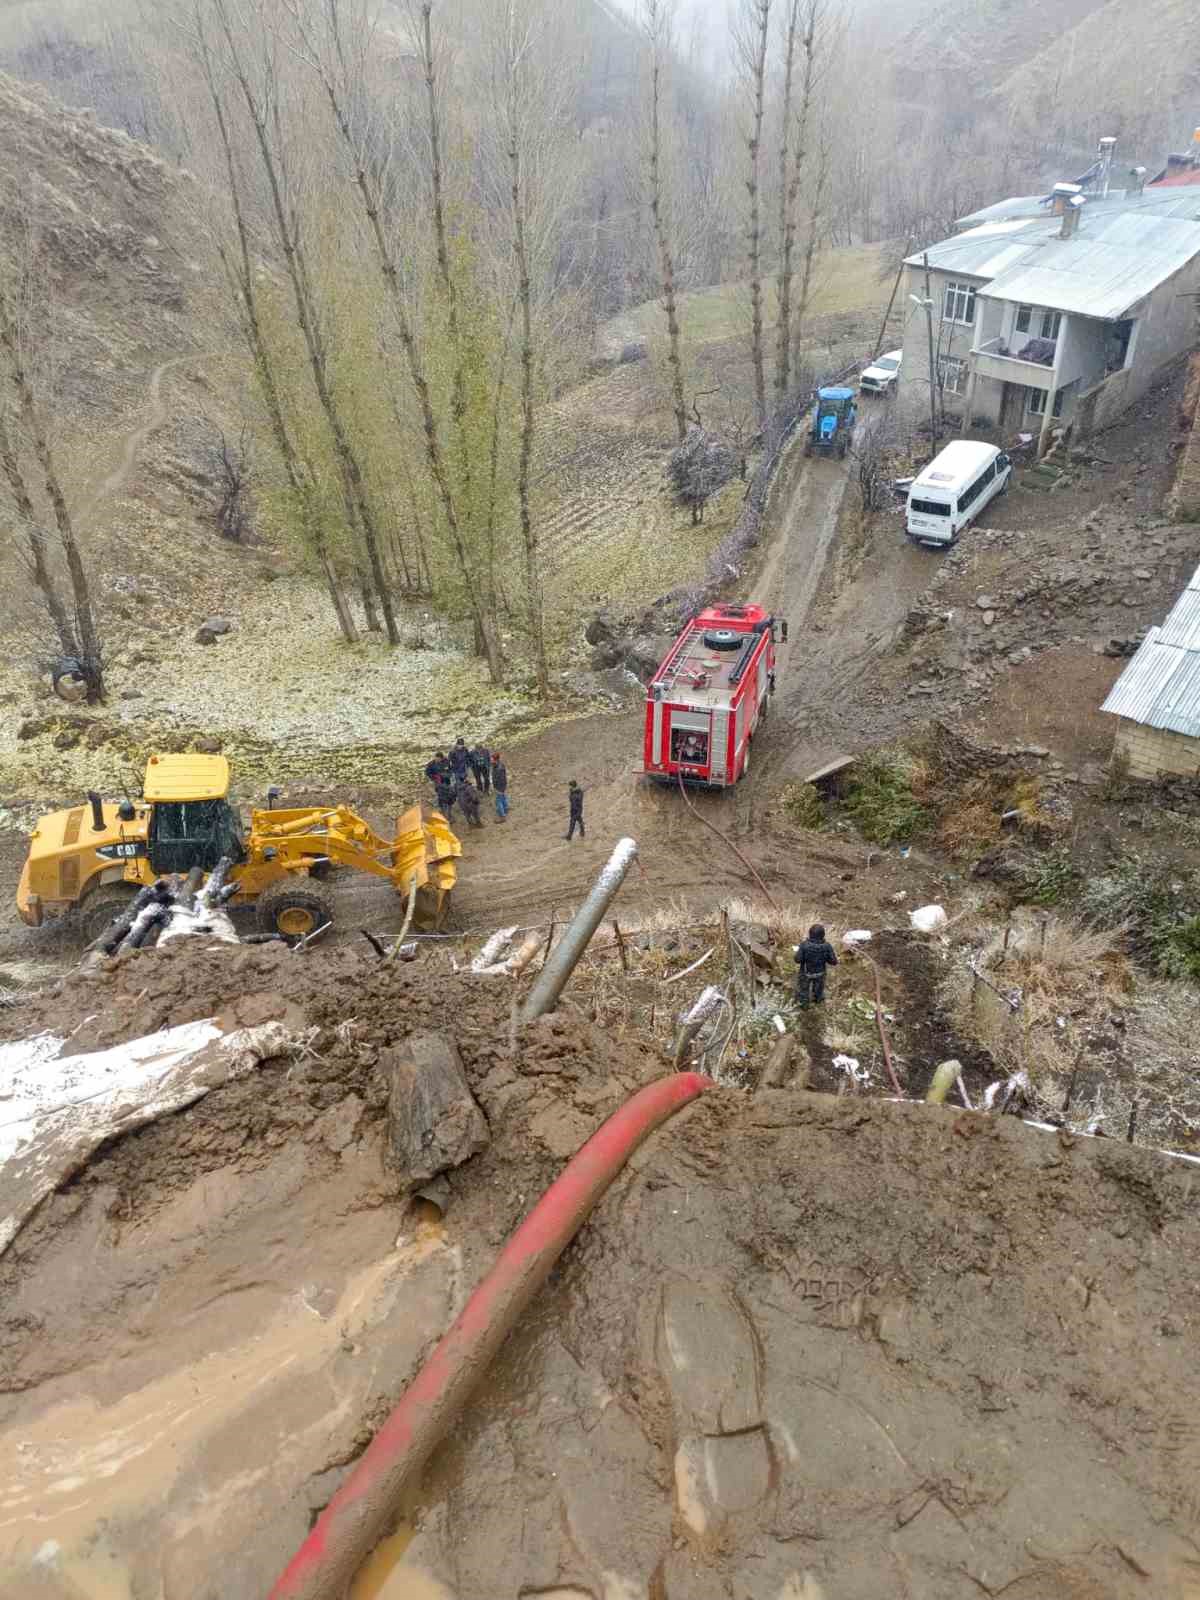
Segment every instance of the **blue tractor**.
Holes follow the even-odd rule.
[[[857,419],[855,391],[847,387],[826,387],[818,390],[811,429],[806,445],[806,456],[816,451],[845,457]]]

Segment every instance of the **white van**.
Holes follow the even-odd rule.
[[[1010,457],[993,445],[958,439],[947,445],[910,485],[907,503],[906,533],[917,543],[934,547],[952,545],[962,528],[974,520],[994,497],[1007,489],[1012,470]]]

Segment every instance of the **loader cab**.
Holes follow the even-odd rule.
[[[152,756],[147,768],[144,797],[149,806],[147,843],[150,865],[155,875],[186,873],[196,866],[210,873],[224,855],[238,863],[246,858],[239,813],[229,794],[229,765],[223,756],[189,755]]]

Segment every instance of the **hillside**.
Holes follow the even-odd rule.
[[[1015,109],[1029,104],[1046,104],[1056,96],[1068,107],[1077,107],[1089,128],[1110,118],[1105,130],[1121,137],[1118,159],[1137,157],[1153,169],[1167,149],[1181,148],[1197,118],[1196,89],[1196,19],[1194,9],[1178,0],[1141,0],[1136,9],[1137,48],[1134,54],[1124,42],[1131,26],[1131,8],[1126,0],[1107,0],[1107,4],[1089,6],[1074,24],[1027,53],[1000,81],[995,94]]]
[[[191,426],[191,443],[143,454],[140,449],[153,429],[170,442],[183,419],[222,415],[204,368],[231,346],[196,218],[201,197],[191,179],[121,132],[101,127],[92,112],[66,108],[43,89],[0,75],[0,230],[12,252],[28,234],[41,241],[41,259],[50,272],[38,282],[36,315],[49,343],[42,354],[42,410],[52,417],[52,442],[80,533],[100,568],[101,583],[134,569],[149,575],[177,573],[180,554],[144,538],[149,510],[161,528],[205,518],[204,464],[193,452],[211,429]]]
[[[908,27],[889,58],[894,62],[893,87],[897,100],[916,109],[941,101],[961,134],[978,125],[979,97],[984,95],[1002,118],[1001,127],[1018,131],[1044,159],[1052,151],[1068,162],[1088,154],[1098,136],[1111,132],[1121,140],[1118,159],[1152,164],[1183,138],[1194,120],[1195,16],[1183,0],[1145,0],[1135,8],[1126,0],[1054,0],[1049,6],[1032,0],[938,0],[907,14]],[[1131,35],[1136,15],[1136,51]]]

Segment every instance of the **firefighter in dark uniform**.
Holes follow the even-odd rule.
[[[565,839],[570,841],[577,827],[582,838],[586,837],[583,812],[584,792],[575,780],[570,780],[568,788],[569,816],[569,827]]]
[[[811,1004],[823,1004],[825,996],[825,977],[827,966],[837,966],[838,958],[832,947],[826,940],[824,925],[815,924],[810,927],[807,939],[795,948],[795,960],[797,971],[795,995],[799,1008],[804,1009]]]

